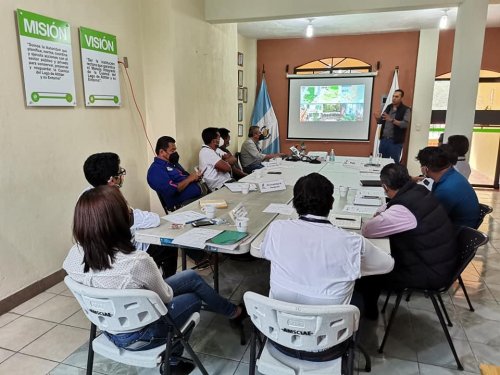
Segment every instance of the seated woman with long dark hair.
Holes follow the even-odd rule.
[[[96,288],[113,289],[147,289],[156,292],[168,308],[170,315],[178,326],[184,324],[193,312],[199,311],[203,301],[210,310],[228,317],[233,326],[238,326],[247,315],[243,305],[236,306],[216,293],[196,272],[189,270],[178,273],[164,280],[152,258],[146,253],[135,249],[131,242],[130,221],[131,220],[127,203],[118,188],[109,186],[100,186],[82,193],[75,208],[73,224],[73,236],[76,242],[64,262],[63,267],[72,279],[82,284]],[[105,333],[117,346],[131,350],[145,350],[165,344],[168,326],[162,321],[157,321],[136,332],[113,335]],[[170,365],[183,373],[187,373],[195,367],[191,363],[180,360],[183,349],[179,344],[170,359]]]

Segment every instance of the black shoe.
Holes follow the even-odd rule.
[[[180,360],[177,365],[173,366],[171,366],[171,371],[172,375],[185,375],[189,374],[194,370],[196,366],[191,362],[184,360]]]
[[[243,302],[238,305],[241,309],[241,314],[239,315],[235,318],[229,320],[231,328],[238,328],[242,326],[243,321],[247,318],[248,318],[248,314],[246,310],[246,308]]]

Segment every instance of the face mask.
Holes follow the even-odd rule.
[[[170,154],[169,158],[169,162],[173,164],[177,164],[179,161],[179,154],[177,152],[173,152],[175,153]]]
[[[224,145],[224,139],[221,138],[220,137],[218,146],[221,147]]]

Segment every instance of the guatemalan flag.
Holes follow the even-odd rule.
[[[259,126],[260,129],[265,138],[261,143],[262,152],[266,154],[277,153],[280,151],[278,123],[276,116],[271,103],[264,74],[263,74],[261,85],[255,104],[251,121],[252,126]]]

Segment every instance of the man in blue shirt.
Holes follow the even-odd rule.
[[[420,162],[422,174],[435,180],[432,189],[433,193],[443,206],[447,212],[453,224],[457,226],[466,226],[474,228],[478,225],[480,210],[477,196],[472,187],[464,176],[454,169],[450,161],[452,152],[447,144],[439,147],[427,147],[419,151],[416,159]]]
[[[147,179],[149,186],[159,194],[166,205],[168,210],[174,210],[183,205],[204,195],[203,189],[199,182],[202,177],[202,173],[198,172],[190,174],[179,164],[179,155],[176,148],[175,141],[172,137],[167,136],[163,136],[158,139],[155,150],[156,156],[147,173]]]

